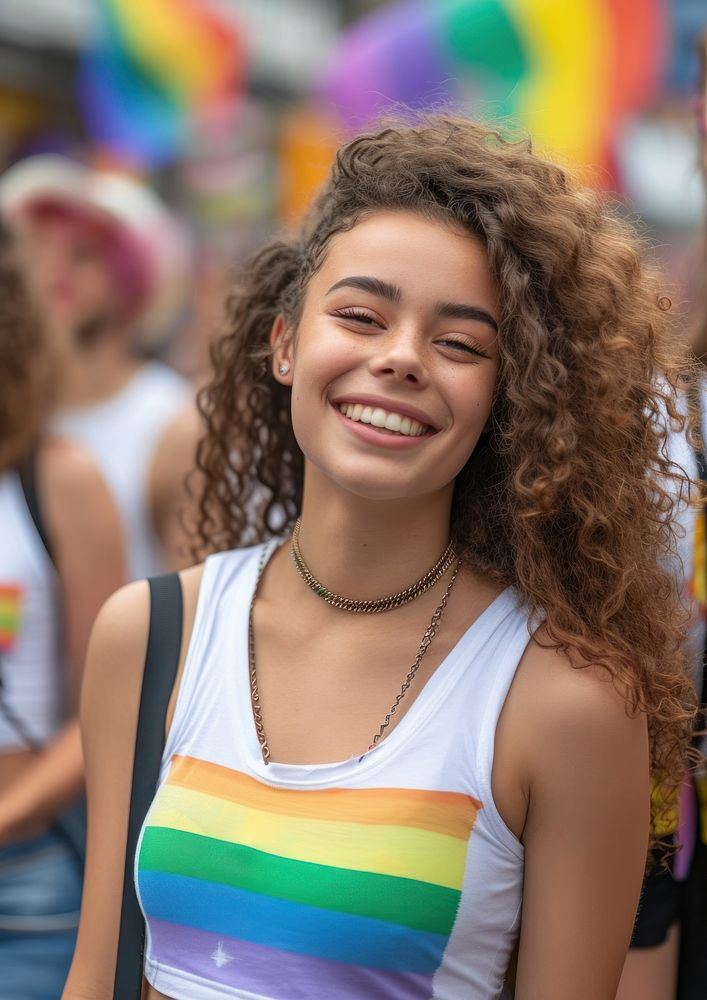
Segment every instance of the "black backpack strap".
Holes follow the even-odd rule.
[[[38,446],[35,444],[19,467],[18,472],[27,508],[40,539],[49,557],[53,561],[52,549],[46,531],[42,516],[37,485],[36,469]]]
[[[134,865],[138,841],[145,817],[154,797],[158,781],[164,746],[165,721],[168,704],[174,685],[179,659],[182,634],[183,604],[181,582],[178,574],[174,573],[150,579],[151,608],[149,632],[138,719],[133,768],[121,914],[114,993],[115,1000],[139,1000],[142,988],[145,927],[134,886]]]

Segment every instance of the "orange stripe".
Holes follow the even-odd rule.
[[[363,789],[294,790],[270,787],[240,772],[210,762],[174,755],[167,783],[247,806],[285,816],[345,822],[412,827],[467,840],[473,827],[477,812],[483,804],[470,796],[459,793],[393,788]]]

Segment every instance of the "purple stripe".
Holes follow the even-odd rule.
[[[151,918],[149,922],[150,944],[149,958],[162,966],[163,975],[169,967],[212,982],[247,991],[276,1000],[309,1000],[313,997],[326,997],[330,1000],[367,1000],[374,996],[383,1000],[429,1000],[432,996],[432,976],[386,971],[321,959],[255,944]]]

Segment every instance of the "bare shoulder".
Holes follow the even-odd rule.
[[[123,697],[136,705],[139,698],[149,628],[150,598],[147,581],[139,581],[124,586],[113,594],[102,607],[95,621],[89,643],[82,695],[82,717],[90,725],[96,720],[99,707],[105,704],[108,711],[115,709]]]
[[[545,645],[542,633],[530,642],[519,666],[516,681],[518,690],[522,695],[528,714],[546,736],[560,742],[599,737],[620,739],[622,735],[629,737],[645,725],[642,717],[630,711],[627,693],[605,667],[586,662]]]
[[[92,726],[101,713],[103,705],[107,711],[114,711],[122,705],[129,712],[138,705],[149,632],[151,599],[147,581],[139,581],[123,587],[110,597],[97,616],[89,646],[82,698],[82,713],[88,726]],[[180,573],[184,605],[184,611],[181,659],[183,663],[190,640],[204,565],[196,565]]]
[[[77,530],[80,534],[97,527],[105,531],[120,533],[118,514],[105,481],[91,454],[81,445],[72,441],[59,438],[47,438],[41,445],[38,456],[38,478],[41,491],[42,505],[50,530],[55,526],[61,531],[67,531],[71,538]]]
[[[42,441],[38,455],[38,472],[51,486],[52,492],[57,490],[70,495],[79,496],[82,490],[104,484],[102,478],[94,460],[87,449],[75,441],[57,437],[48,437]]]
[[[586,783],[610,774],[618,783],[641,782],[648,773],[648,740],[645,714],[631,712],[627,696],[604,667],[578,661],[559,651],[544,645],[542,633],[526,647],[498,723],[494,758],[493,789],[497,805],[509,828],[520,838],[524,832],[531,800],[537,802],[582,778]]]

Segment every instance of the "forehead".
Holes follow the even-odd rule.
[[[67,241],[86,242],[102,246],[109,246],[116,238],[113,228],[103,220],[89,213],[71,209],[61,205],[48,202],[36,205],[25,214],[23,229],[30,238],[40,241],[48,236],[61,238]]]
[[[452,299],[464,301],[471,296],[482,296],[487,306],[496,300],[496,288],[483,242],[476,236],[453,225],[406,211],[380,211],[367,216],[348,231],[339,233],[332,238],[318,275],[321,283],[329,285],[347,275],[369,275],[399,286],[403,293],[434,296],[438,300]]]

